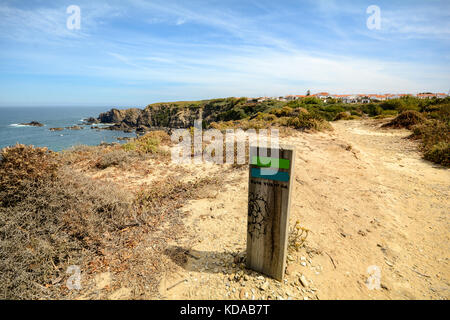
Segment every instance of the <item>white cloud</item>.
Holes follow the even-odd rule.
[[[95,67],[95,73],[109,78],[120,79],[124,81],[136,81],[142,83],[159,81],[180,84],[184,87],[196,87],[195,91],[199,94],[205,90],[212,91],[220,96],[243,95],[278,95],[290,93],[302,92],[307,89],[354,93],[363,92],[402,92],[407,91],[416,92],[428,87],[444,89],[441,84],[450,82],[450,73],[448,69],[438,69],[423,65],[403,63],[388,62],[372,59],[359,59],[337,56],[319,56],[300,51],[292,52],[282,52],[266,49],[263,53],[260,48],[255,48],[253,52],[249,49],[245,54],[237,52],[233,54],[210,57],[205,55],[194,58],[189,57],[183,58],[179,57],[176,66],[159,64],[156,68],[146,63],[144,59],[138,57],[122,59],[134,68],[128,68],[112,66],[102,67]],[[431,79],[424,81],[428,74]]]

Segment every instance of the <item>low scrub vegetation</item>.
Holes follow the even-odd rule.
[[[384,127],[401,128],[411,129],[415,126],[424,123],[426,119],[425,118],[422,114],[417,111],[408,110],[403,112],[391,121],[382,126]]]
[[[222,130],[237,128],[248,129],[263,129],[288,127],[298,130],[319,131],[328,130],[332,128],[328,121],[349,120],[358,119],[362,117],[373,117],[378,119],[393,118],[384,127],[399,128],[406,128],[414,131],[414,137],[423,140],[422,148],[426,159],[448,166],[449,161],[448,157],[450,110],[450,98],[440,99],[420,99],[410,96],[406,96],[401,98],[364,104],[345,104],[333,99],[324,102],[315,97],[307,97],[303,99],[287,102],[268,100],[261,102],[248,102],[244,99],[229,98],[220,100],[222,110],[226,110],[224,116],[218,116],[222,121],[213,122],[205,124],[206,127]],[[208,102],[209,104],[220,103],[216,100]]]
[[[404,111],[391,121],[384,125],[385,127],[406,128],[413,131],[412,137],[421,141],[421,146],[425,159],[446,166],[450,166],[450,104],[435,104],[429,105],[421,112],[410,110]]]
[[[450,103],[450,99],[427,99],[425,100],[407,96],[401,98],[378,102],[354,104],[346,104],[334,99],[329,99],[326,103],[315,97],[309,97],[298,100],[286,102],[274,100],[266,100],[262,102],[248,102],[243,98],[234,98],[220,99],[198,102],[198,106],[211,109],[216,111],[215,121],[204,123],[205,127],[223,128],[231,125],[243,127],[256,128],[264,128],[275,125],[284,126],[292,126],[301,129],[311,128],[315,130],[328,130],[328,126],[317,126],[317,120],[321,119],[326,121],[347,120],[357,119],[363,116],[382,118],[394,117],[406,111],[415,111],[421,113],[430,111],[436,113],[436,110],[441,108],[435,106],[442,104]],[[302,114],[309,114],[313,117],[296,120],[297,117]],[[310,124],[302,120],[312,120]]]
[[[450,121],[444,118],[437,119],[431,118],[413,127],[413,132],[412,137],[415,138],[420,139],[422,144],[422,150],[424,154],[424,158],[428,160],[445,166],[450,167]]]
[[[210,187],[217,182],[212,178],[187,182],[178,182],[171,178],[153,183],[151,187],[143,187],[136,192],[128,191],[104,180],[93,179],[72,167],[79,162],[96,163],[99,154],[128,153],[115,147],[99,148],[98,155],[91,147],[79,147],[67,153],[57,154],[42,148],[20,145],[0,150],[0,299],[52,299],[70,296],[74,292],[69,292],[65,284],[69,275],[65,273],[69,265],[79,265],[86,277],[91,272],[110,270],[119,272],[125,270],[136,276],[122,280],[135,289],[135,296],[148,296],[157,290],[158,278],[164,268],[160,265],[162,252],[170,237],[175,237],[181,226],[178,221],[181,215],[178,210],[184,202],[206,186]],[[160,232],[164,225],[179,226],[161,234],[156,242],[143,245],[143,250],[136,249],[141,241],[150,241],[152,232]],[[150,253],[145,248],[155,245],[161,246],[161,250]],[[121,281],[119,274],[114,281]]]
[[[134,220],[132,215],[133,211],[126,196],[111,185],[98,183],[61,165],[57,155],[42,148],[34,148],[30,146],[19,145],[1,150],[0,174],[0,233],[2,240],[0,246],[0,296],[4,299],[21,299],[50,298],[58,296],[53,284],[56,279],[64,274],[66,266],[70,264],[83,265],[83,260],[99,251],[105,244],[104,234],[119,229]]]
[[[440,99],[420,99],[410,96],[406,96],[401,98],[378,102],[373,102],[365,104],[345,104],[333,99],[324,102],[315,97],[307,97],[303,99],[287,102],[272,100],[268,100],[261,102],[249,102],[242,98],[235,98],[219,99],[200,103],[206,103],[211,107],[218,103],[222,113],[217,118],[222,120],[203,124],[207,128],[212,128],[222,130],[238,128],[245,129],[268,129],[274,127],[282,128],[289,127],[297,130],[320,131],[333,129],[328,121],[349,120],[358,119],[362,117],[373,117],[377,119],[394,118],[384,126],[394,128],[406,128],[414,131],[414,137],[422,140],[424,156],[428,160],[448,166],[448,149],[449,137],[448,130],[450,119],[450,98]]]
[[[123,169],[130,167],[139,160],[143,160],[144,159],[142,155],[134,151],[126,151],[119,145],[108,145],[106,146],[76,146],[64,151],[60,154],[61,158],[60,157],[61,162],[67,165],[75,166],[83,170],[88,170],[92,169],[97,170],[103,170],[111,167],[115,167]]]
[[[331,127],[327,120],[324,119],[316,114],[310,114],[302,113],[297,116],[287,119],[286,124],[288,126],[293,127],[300,130],[314,130],[318,131],[329,130],[331,129]]]
[[[127,143],[122,146],[123,150],[128,151],[136,152],[140,154],[166,155],[169,153],[161,148],[161,144],[169,145],[171,141],[169,136],[166,132],[162,131],[152,131]]]

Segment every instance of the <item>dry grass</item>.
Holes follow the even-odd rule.
[[[1,272],[0,293],[3,299],[20,299],[53,298],[60,296],[59,287],[52,285],[56,279],[64,275],[66,266],[70,264],[83,265],[86,258],[96,254],[105,244],[105,232],[113,232],[134,221],[128,195],[120,193],[113,185],[96,183],[90,179],[63,166],[56,166],[57,156],[42,149],[21,146],[1,151],[3,156],[0,165],[2,190],[0,212],[0,235],[2,239],[0,247],[0,268]],[[39,162],[41,167],[36,166],[36,160],[44,155]],[[13,183],[20,176],[20,183]],[[15,195],[10,194],[14,190]]]
[[[127,143],[122,146],[123,150],[128,151],[136,152],[140,154],[148,154],[158,156],[166,157],[170,154],[160,146],[163,145],[170,146],[171,142],[170,136],[164,131],[153,131],[146,134]]]
[[[106,153],[97,159],[97,160],[94,166],[102,170],[112,166],[124,168],[128,166],[134,161],[139,158],[137,153],[133,152],[128,152],[120,148],[118,148]]]
[[[169,239],[179,236],[182,229],[180,208],[184,202],[195,196],[204,188],[210,188],[218,182],[212,178],[183,183],[171,178],[142,187],[137,194],[123,191],[115,184],[93,179],[66,164],[71,161],[76,164],[78,160],[95,163],[89,156],[96,158],[100,154],[114,152],[106,148],[78,148],[76,156],[71,153],[59,155],[44,149],[20,146],[2,150],[0,185],[1,189],[0,208],[0,297],[4,299],[50,299],[72,296],[75,292],[69,292],[65,286],[67,265],[79,265],[86,276],[107,270],[118,273],[111,288],[133,287],[132,297],[154,297],[158,282],[159,275],[166,268],[162,264],[162,256]]]
[[[113,146],[77,146],[62,152],[60,157],[62,163],[81,169],[84,171],[91,170],[103,170],[110,167],[117,167],[123,169],[131,168],[136,162],[144,159],[142,154],[133,151],[127,152],[119,145],[115,145]]]
[[[425,109],[424,113],[420,113],[416,111],[405,111],[403,112],[387,124],[383,125],[383,127],[406,128],[414,131],[410,138],[420,139],[422,144],[421,148],[425,159],[448,167],[450,166],[450,105],[446,104],[434,105]]]
[[[298,251],[304,244],[309,234],[310,230],[302,226],[301,225],[299,220],[297,220],[294,226],[290,228],[290,229],[288,237],[288,250],[291,252]]]
[[[0,204],[4,206],[11,205],[19,201],[26,196],[25,187],[38,186],[45,181],[55,179],[57,170],[59,166],[56,153],[50,151],[46,148],[35,148],[28,146],[18,144],[14,147],[8,147],[1,150],[0,157]]]
[[[401,128],[411,129],[416,125],[424,123],[427,119],[419,112],[411,110],[408,110],[403,112],[391,121],[384,125],[382,126],[384,127]]]
[[[65,164],[78,167],[84,170],[98,169],[103,170],[112,167],[117,167],[124,170],[132,169],[143,160],[150,159],[167,160],[171,157],[168,149],[171,144],[170,136],[165,131],[153,131],[132,140],[125,144],[121,145],[91,146],[76,146],[66,151],[62,152],[62,159]]]

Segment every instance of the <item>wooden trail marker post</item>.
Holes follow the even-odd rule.
[[[294,176],[294,170],[295,148],[286,146],[275,149],[250,146],[249,184],[248,215],[247,244],[247,268],[263,273],[281,281],[284,276],[286,263],[291,189]]]

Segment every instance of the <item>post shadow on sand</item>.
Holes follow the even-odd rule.
[[[245,267],[246,257],[246,252],[242,251],[229,252],[209,251],[201,251],[178,246],[169,246],[164,253],[175,263],[187,271],[194,272],[221,273],[230,275],[235,274],[235,280],[238,281],[245,275],[257,276],[262,274]]]

